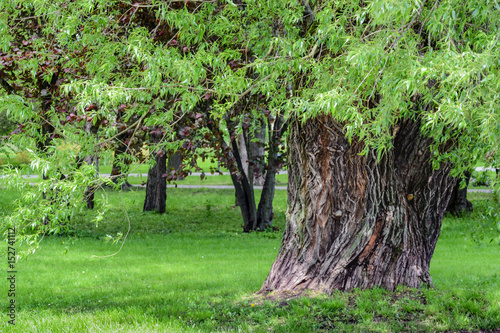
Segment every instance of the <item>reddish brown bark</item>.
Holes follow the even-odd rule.
[[[412,121],[401,122],[395,129],[394,148],[390,150],[378,161],[374,150],[361,157],[363,144],[354,140],[351,144],[343,135],[341,127],[327,116],[309,120],[304,123],[297,121],[291,125],[288,144],[289,158],[289,175],[287,225],[281,247],[270,273],[263,286],[261,291],[278,291],[311,289],[329,293],[335,289],[369,288],[378,286],[393,290],[398,285],[417,287],[431,284],[429,265],[439,234],[442,219],[456,180],[449,176],[450,166],[442,164],[440,170],[433,170],[429,162],[431,156],[429,148],[431,140],[421,135],[419,123]]]

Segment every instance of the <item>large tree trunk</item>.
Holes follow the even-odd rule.
[[[161,213],[165,213],[166,207],[166,178],[162,176],[166,173],[166,164],[167,158],[163,151],[158,151],[154,153],[155,159],[155,165],[149,168],[146,190],[146,194],[143,211],[151,211],[155,210]],[[150,139],[152,143],[157,143],[161,139],[161,135],[150,134]]]
[[[276,291],[311,289],[329,293],[336,289],[368,288],[379,286],[394,290],[398,284],[413,287],[431,284],[429,265],[440,232],[441,222],[456,180],[449,176],[450,166],[442,164],[440,170],[433,170],[430,163],[430,140],[420,135],[420,123],[412,121],[401,122],[395,129],[394,148],[388,151],[377,162],[377,155],[373,150],[363,157],[359,154],[363,149],[363,143],[353,140],[351,145],[342,133],[342,128],[328,116],[307,120],[304,124],[296,120],[291,126],[288,143],[289,159],[289,170],[287,225],[281,247],[268,277],[262,287],[262,291]]]

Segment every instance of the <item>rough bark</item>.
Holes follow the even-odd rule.
[[[254,132],[254,138],[248,138],[248,147],[250,152],[249,161],[252,161],[253,170],[253,184],[261,186],[264,185],[265,179],[265,174],[264,170],[265,166],[265,156],[266,126],[264,122],[261,127]]]
[[[166,178],[162,176],[166,173],[166,164],[167,158],[163,151],[158,151],[154,153],[155,165],[151,166],[148,172],[148,176],[146,188],[146,194],[143,211],[152,211],[156,210],[160,213],[165,213],[166,209]],[[162,138],[158,135],[150,134],[150,139],[152,143],[157,143]]]
[[[264,124],[260,129],[256,130],[252,138],[246,129],[238,136],[237,143],[243,170],[252,187],[256,185],[260,186],[264,185],[265,179],[264,166],[265,152],[264,148],[265,142],[265,133],[266,127]],[[236,194],[235,205],[240,206],[239,198]],[[253,139],[257,139],[259,141],[251,140]]]
[[[245,174],[241,157],[238,146],[234,139],[231,144],[236,164],[236,167],[233,162],[230,168],[231,178],[235,189],[236,203],[238,201],[244,222],[244,227],[243,225],[244,232],[249,232],[256,229],[256,209],[254,191],[252,182]],[[236,172],[235,167],[237,168],[238,172]]]
[[[308,120],[304,124],[296,120],[291,126],[288,144],[289,157],[288,170],[289,175],[287,225],[281,247],[268,277],[262,287],[262,291],[279,291],[309,289],[330,293],[335,289],[369,288],[378,286],[393,290],[399,285],[414,287],[431,284],[429,265],[439,234],[443,216],[456,181],[449,176],[450,166],[442,164],[440,170],[433,170],[429,161],[431,157],[429,147],[431,140],[421,135],[419,123],[410,120],[402,122],[395,127],[394,148],[386,152],[378,162],[374,150],[361,157],[363,144],[354,140],[351,145],[342,133],[342,127],[326,116]]]
[[[457,181],[452,193],[447,209],[448,212],[455,216],[459,216],[465,213],[473,212],[473,206],[471,202],[467,200],[467,188],[470,180],[471,174],[470,172],[465,172],[465,179],[466,185],[464,188],[460,188],[460,181]]]
[[[265,175],[262,193],[257,210],[257,227],[259,230],[263,230],[271,226],[274,218],[273,206],[273,202],[275,191],[275,186],[278,163],[278,155],[280,142],[287,125],[284,121],[282,117],[278,117],[274,122],[274,126],[268,121],[269,135],[269,149],[267,159]]]

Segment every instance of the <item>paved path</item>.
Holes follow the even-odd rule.
[[[183,188],[198,189],[202,188],[215,189],[234,189],[234,185],[186,185],[178,184],[177,186],[169,184],[168,183],[167,188]],[[468,192],[485,193],[493,193],[492,189],[468,189]],[[131,173],[127,176],[134,177],[138,177],[142,176],[147,177],[147,173]],[[494,168],[477,167],[475,171],[495,171]],[[29,179],[34,179],[38,178],[38,175],[23,175],[24,178]],[[286,190],[288,186],[276,186],[275,189],[278,190]],[[210,174],[212,173],[206,173],[205,176],[214,176],[219,175],[218,173]],[[194,177],[197,176],[201,176],[201,173],[192,173],[190,176]],[[141,188],[145,188],[145,185],[132,185],[132,186]],[[110,174],[100,174],[100,176],[105,177],[110,177]],[[279,174],[287,174],[287,171],[280,171]],[[262,189],[262,186],[254,186],[255,189]],[[228,171],[223,174],[228,176]],[[30,183],[30,185],[36,185],[36,183]],[[0,176],[0,178],[4,178],[6,176]]]
[[[219,189],[234,189],[234,185],[177,185],[177,188],[189,188],[193,189],[198,188]],[[491,193],[494,191],[491,189],[468,189],[468,192],[485,193]],[[277,190],[287,190],[287,186],[275,186],[276,191]],[[140,187],[145,188],[145,185],[132,185],[135,187]],[[260,186],[254,186],[254,189],[261,189],[264,187]],[[175,188],[175,185],[167,185],[167,188]]]
[[[481,172],[482,171],[494,171],[497,169],[490,167],[478,167],[474,170]],[[127,175],[130,177],[147,177],[147,172],[143,173],[131,173]],[[22,177],[26,178],[27,179],[34,179],[38,178],[38,175],[23,175]],[[217,173],[212,174],[209,172],[204,174],[206,177],[211,176],[218,176],[221,174]],[[193,173],[189,176],[195,176],[200,177],[201,173],[197,172]],[[105,173],[107,174],[100,174],[100,176],[105,177],[109,177],[112,175]],[[287,170],[283,170],[278,173],[281,174],[287,174]],[[229,175],[229,172],[223,172],[223,175]],[[4,178],[6,176],[0,176],[0,178]]]
[[[175,185],[167,184],[167,188],[180,188],[199,189],[203,188],[212,189],[234,189],[234,185],[180,185],[180,184],[176,186]],[[485,193],[491,193],[494,191],[491,189],[468,189],[468,192]],[[275,186],[276,191],[277,190],[287,190],[287,186]],[[146,186],[144,185],[140,185],[134,184],[133,187],[146,188]],[[263,187],[264,186],[254,186],[254,189],[260,189],[260,191]]]
[[[474,170],[479,171],[496,171],[496,169],[491,167],[478,167]]]
[[[128,176],[131,177],[147,177],[147,172],[143,173],[129,173]],[[26,179],[37,179],[39,175],[23,175],[22,177]],[[213,174],[209,173],[205,173],[205,177],[212,176],[219,176],[219,173],[215,173]],[[189,176],[195,176],[200,177],[202,173],[196,172],[198,173],[193,173]],[[100,176],[105,177],[109,177],[112,175],[110,174],[104,173],[106,174],[100,174]],[[280,171],[279,174],[287,174],[287,171]],[[229,172],[224,172],[223,175],[229,175]],[[0,179],[6,177],[0,175]]]
[[[467,192],[484,193],[491,193],[494,191],[491,189],[467,189]]]

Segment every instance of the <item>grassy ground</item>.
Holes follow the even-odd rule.
[[[223,175],[213,175],[207,176],[203,179],[199,176],[189,176],[182,180],[179,180],[171,184],[186,185],[232,185],[232,181],[230,176],[226,170]],[[145,184],[147,181],[147,170],[144,172],[140,170],[144,169],[147,166],[138,166],[134,173],[138,173],[138,176],[129,176],[127,179],[130,184]],[[286,186],[288,182],[288,175],[282,172],[276,176],[276,185],[281,186]],[[42,181],[40,177],[38,178],[34,178],[26,179],[26,182],[33,183],[37,183]],[[101,170],[102,174],[107,173]]]
[[[231,178],[229,174],[225,173],[224,175],[218,175],[208,176],[203,179],[199,176],[189,176],[182,180],[175,181],[175,184],[182,185],[233,185]],[[131,184],[142,184],[147,182],[147,174],[143,174],[143,175],[136,177],[129,176],[127,179]],[[286,186],[288,182],[288,175],[281,173],[276,176],[276,185],[281,186]]]
[[[128,225],[118,193],[99,193],[110,197],[111,209],[98,227],[91,223],[87,212],[73,217],[67,235],[46,237],[38,251],[17,264],[16,288],[17,320],[15,329],[6,324],[7,297],[0,298],[1,315],[0,332],[190,332],[231,331],[254,332],[376,331],[385,332],[447,331],[469,330],[474,331],[500,329],[500,248],[498,236],[498,206],[488,194],[472,194],[475,211],[470,217],[445,218],[431,266],[435,289],[398,289],[394,294],[381,289],[343,293],[335,292],[332,296],[318,295],[286,299],[275,299],[256,295],[270,268],[279,248],[285,221],[286,191],[277,191],[275,205],[279,231],[247,234],[241,233],[241,218],[234,206],[234,190],[206,190],[168,189],[168,212],[164,215],[140,212],[145,191],[128,191],[124,196],[131,223],[131,232],[121,252],[108,258],[91,258],[115,253],[121,245],[103,242],[107,235],[127,232]],[[0,218],[13,208],[12,199],[20,194],[0,190]],[[7,283],[0,283],[0,295],[7,295]]]

